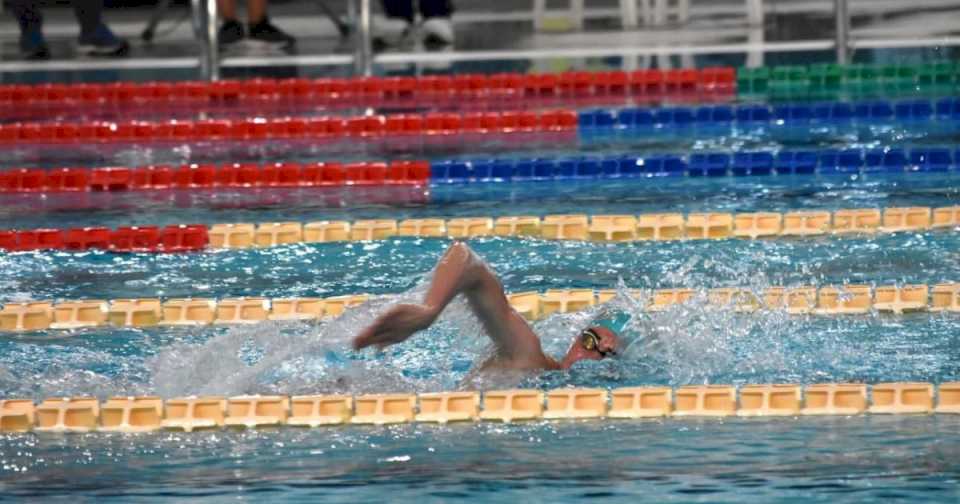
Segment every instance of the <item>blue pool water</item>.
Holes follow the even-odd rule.
[[[0,483],[6,495],[35,497],[73,493],[120,500],[169,496],[219,499],[264,497],[281,500],[369,501],[385,494],[444,502],[458,497],[554,502],[585,498],[747,502],[771,500],[886,501],[897,498],[943,502],[956,499],[960,449],[956,417],[934,417],[648,421],[638,422],[539,422],[523,425],[422,426],[127,436],[95,434],[74,436],[8,435],[0,437]],[[367,243],[293,245],[268,249],[181,255],[40,252],[0,255],[4,299],[64,299],[163,296],[326,296],[360,292],[383,295],[333,322],[272,324],[241,328],[103,329],[10,336],[0,338],[0,395],[42,398],[49,395],[305,393],[447,390],[462,387],[471,367],[489,352],[485,337],[462,303],[453,305],[435,328],[381,354],[351,352],[347,345],[352,334],[394,300],[415,300],[448,240],[406,238]],[[637,312],[629,349],[620,361],[582,363],[569,372],[489,379],[481,387],[625,386],[651,384],[883,381],[948,381],[960,379],[960,318],[950,314],[880,315],[845,317],[790,316],[779,312],[740,314],[707,304],[702,293],[691,303],[657,315]],[[307,198],[253,209],[201,199],[177,207],[119,194],[84,212],[54,209],[32,214],[22,207],[7,206],[3,225],[25,222],[31,226],[341,218],[565,213],[626,213],[713,210],[732,211],[957,204],[956,190],[939,175],[871,178],[778,177],[711,180],[663,180],[429,188],[420,203],[332,205]],[[947,230],[868,237],[607,244],[495,238],[470,241],[511,291],[566,287],[614,288],[620,281],[637,288],[744,286],[758,290],[773,285],[932,283],[960,278],[960,234]],[[553,316],[534,325],[549,353],[562,355],[571,337],[595,312]],[[623,309],[633,310],[633,300],[620,300]]]
[[[335,320],[318,323],[270,323],[249,327],[99,329],[0,336],[0,397],[155,394],[167,397],[184,394],[425,392],[461,388],[590,386],[915,381],[960,381],[960,318],[955,314],[868,315],[843,317],[793,316],[777,311],[742,314],[706,303],[705,288],[741,285],[759,292],[768,286],[934,283],[960,280],[960,234],[957,229],[863,237],[605,244],[493,238],[469,242],[512,292],[570,287],[698,288],[694,301],[656,315],[636,309],[645,299],[624,292],[614,303],[635,315],[622,359],[579,363],[571,371],[470,380],[470,369],[490,352],[488,341],[462,301],[455,302],[432,329],[382,353],[349,351],[350,338],[392,302],[417,300],[448,240],[403,238],[366,243],[326,243],[177,255],[39,252],[0,255],[0,302],[34,299],[106,299],[130,297],[328,296],[366,292],[375,299]],[[217,502],[231,500],[366,502],[385,499],[566,502],[588,498],[618,501],[729,502],[886,502],[896,500],[954,502],[960,499],[960,416],[552,422],[400,427],[126,435],[0,435],[0,499],[74,497],[125,502],[178,497]],[[960,187],[956,171],[944,174],[729,177],[714,179],[664,178],[374,188],[0,195],[0,229],[15,228],[382,218],[719,211],[734,212],[960,205]],[[644,153],[755,149],[948,145],[956,141],[956,125],[877,125],[853,129],[626,133],[558,142],[532,136],[529,143],[304,146],[271,144],[17,150],[4,153],[11,164],[41,166],[256,160],[370,159],[385,156],[461,157]],[[552,316],[534,325],[548,353],[562,355],[572,337],[597,311]]]

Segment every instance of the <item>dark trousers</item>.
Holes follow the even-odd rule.
[[[31,0],[4,0],[8,8],[18,21],[22,33],[42,30],[43,17],[35,2]],[[103,0],[72,0],[75,14],[81,29],[81,33],[92,33],[101,23],[103,7]]]
[[[402,18],[412,23],[414,19],[414,13],[413,0],[382,0],[383,7],[387,16],[393,18]],[[423,18],[438,17],[449,17],[452,12],[452,7],[451,0],[418,0],[420,14]]]

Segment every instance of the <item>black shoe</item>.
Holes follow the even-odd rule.
[[[245,38],[245,32],[242,24],[235,20],[226,20],[221,26],[218,32],[218,45],[223,46],[231,45],[241,41]]]
[[[296,39],[270,23],[268,18],[264,18],[260,23],[249,25],[249,41],[285,49],[293,47],[296,43]]]
[[[50,52],[42,33],[38,30],[33,30],[21,34],[19,43],[21,58],[28,60],[44,60],[50,58]]]
[[[103,56],[107,57],[122,56],[127,54],[130,47],[128,42],[124,39],[117,37],[106,25],[101,23],[93,32],[80,34],[78,49],[81,53],[91,56]]]

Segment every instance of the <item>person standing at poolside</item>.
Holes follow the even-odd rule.
[[[218,33],[218,43],[223,46],[231,46],[245,40],[268,47],[274,47],[285,50],[293,47],[296,43],[296,39],[271,23],[267,13],[267,0],[247,0],[247,22],[246,30],[243,24],[239,22],[236,10],[236,0],[218,0],[218,8],[223,21]]]
[[[453,9],[451,0],[419,0],[417,4],[423,20],[421,26],[424,44],[433,47],[448,46],[454,44],[454,32],[451,17]],[[414,4],[413,0],[382,0],[382,6],[387,17],[404,21],[403,35],[408,34],[413,26],[415,18]]]
[[[542,349],[540,340],[521,315],[512,308],[496,275],[463,242],[455,242],[448,249],[438,263],[422,304],[399,304],[391,308],[355,337],[352,344],[356,350],[372,346],[382,348],[405,341],[417,332],[428,328],[439,316],[447,305],[459,294],[465,295],[471,308],[495,345],[495,354],[481,366],[481,370],[500,369],[525,371],[567,369],[580,359],[598,360],[616,355],[621,343],[617,334],[609,328],[599,325],[586,328],[577,335],[564,357],[558,360],[546,355]]]
[[[73,0],[73,6],[80,29],[78,44],[78,51],[83,54],[93,56],[123,56],[129,51],[129,45],[127,41],[116,36],[102,20],[103,0]],[[50,59],[50,51],[43,33],[43,17],[36,0],[4,0],[8,8],[17,20],[20,30],[19,46],[22,58],[29,60]]]

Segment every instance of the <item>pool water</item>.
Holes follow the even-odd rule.
[[[414,424],[397,427],[231,432],[129,436],[103,434],[4,438],[4,496],[34,500],[68,495],[106,501],[151,501],[172,498],[218,502],[229,500],[356,502],[415,499],[421,502],[479,501],[572,502],[580,500],[678,502],[956,502],[960,475],[960,417],[943,415],[934,417],[887,417],[703,420],[681,419],[668,420],[459,425],[441,427]]]
[[[764,287],[853,283],[934,283],[960,278],[960,234],[948,230],[863,237],[610,244],[495,238],[472,240],[469,244],[497,272],[510,292],[564,287],[631,288],[694,287],[702,290],[692,302],[658,314],[636,309],[644,301],[625,292],[614,302],[636,316],[626,336],[631,343],[621,360],[579,363],[572,371],[468,381],[470,368],[489,353],[489,344],[463,302],[453,304],[434,328],[382,353],[349,351],[349,338],[393,301],[417,299],[449,240],[402,238],[366,243],[301,244],[264,249],[176,255],[41,252],[0,255],[5,299],[66,299],[162,296],[328,296],[364,292],[378,295],[372,302],[326,323],[272,323],[240,328],[95,329],[7,336],[0,340],[0,395],[41,398],[52,395],[205,394],[434,391],[460,388],[667,385],[710,383],[948,381],[960,379],[960,318],[950,314],[871,315],[844,317],[796,316],[776,311],[742,314],[707,303],[705,289],[723,286]],[[96,498],[201,497],[216,501],[230,497],[367,501],[388,493],[440,502],[459,497],[553,501],[581,498],[729,501],[808,500],[884,501],[897,497],[942,501],[957,497],[958,418],[939,417],[571,422],[538,422],[522,425],[421,426],[126,436],[7,435],[0,438],[4,494],[36,497],[78,492]],[[340,218],[478,215],[581,212],[600,213],[718,210],[733,211],[955,204],[958,194],[938,175],[872,178],[774,177],[712,180],[659,180],[434,187],[426,190],[429,204],[330,206],[304,198],[287,205],[218,208],[216,201],[174,207],[132,197],[80,212],[54,209],[34,214],[9,206],[3,224],[30,226]],[[572,335],[597,313],[593,311],[553,316],[534,325],[548,353],[562,355]]]
[[[620,289],[612,305],[633,315],[621,359],[579,363],[566,372],[475,377],[470,370],[490,353],[489,341],[461,299],[453,303],[433,328],[383,352],[349,350],[351,336],[395,301],[417,301],[449,240],[401,238],[372,242],[297,244],[266,249],[217,251],[178,255],[42,252],[0,254],[0,301],[150,297],[319,296],[370,293],[374,299],[334,320],[227,327],[123,329],[103,328],[0,336],[0,397],[158,394],[165,397],[190,394],[426,392],[472,388],[781,383],[920,381],[937,383],[960,380],[960,318],[955,313],[843,316],[790,315],[773,309],[747,314],[707,303],[706,289],[738,285],[758,292],[770,286],[931,284],[960,280],[960,232],[952,229],[862,237],[618,243],[614,244],[503,238],[471,239],[470,244],[513,292],[573,287]],[[67,497],[128,502],[164,499],[366,502],[385,499],[567,502],[584,498],[692,502],[885,502],[896,500],[947,502],[960,501],[960,416],[929,416],[536,422],[518,424],[420,425],[125,435],[0,435],[0,499]],[[959,174],[657,178],[371,188],[0,195],[0,229],[340,219],[722,211],[730,212],[957,205],[960,200]],[[918,128],[893,125],[816,132],[790,129],[640,135],[636,132],[560,142],[542,138],[527,144],[382,145],[316,149],[285,144],[17,150],[4,153],[9,162],[40,166],[258,160],[370,159],[395,156],[454,157],[640,153],[783,148],[876,148],[955,143],[955,123]],[[573,336],[604,308],[554,316],[533,324],[549,354],[563,355]],[[655,314],[640,309],[652,288],[691,287],[699,290],[693,301]]]

